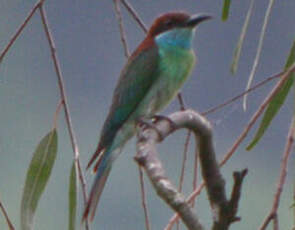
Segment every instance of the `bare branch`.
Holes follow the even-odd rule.
[[[223,159],[220,164],[221,166],[225,164],[228,160],[234,153],[240,144],[244,139],[247,135],[249,131],[263,112],[266,107],[273,98],[281,88],[287,80],[290,75],[291,77],[291,73],[295,72],[295,64],[292,65],[292,66],[281,75],[281,80],[277,83],[273,89],[265,99],[253,116],[249,122],[246,127],[237,139],[236,141],[230,149]]]
[[[143,21],[142,21],[138,15],[138,13],[136,11],[127,0],[121,0],[122,4],[125,6],[128,11],[132,16],[134,19],[139,25],[146,34],[147,32],[148,31],[146,26]]]
[[[187,131],[187,132],[184,145],[183,156],[182,163],[181,172],[179,180],[178,191],[181,192],[182,192],[182,190],[184,179],[186,165],[188,149],[191,135],[191,131]],[[193,188],[193,190],[195,190],[194,186],[196,181],[195,179],[196,173],[194,173]],[[179,222],[177,222],[177,230],[179,229]],[[181,109],[183,112],[184,108],[184,107],[182,107]],[[181,99],[181,94],[179,94],[178,95]],[[196,162],[197,160],[197,155],[195,161]],[[196,169],[195,167],[194,169]]]
[[[183,157],[181,171],[179,182],[179,184],[178,188],[181,193],[182,190],[183,182],[184,180],[185,168],[187,157],[188,147],[191,134],[190,130],[189,132],[188,130],[186,137],[184,145]]]
[[[119,0],[113,0],[115,8],[115,11],[117,19],[119,25],[120,33],[121,40],[124,48],[124,53],[127,59],[130,55],[127,42],[126,35],[124,29],[122,18],[121,10],[120,9]]]
[[[183,97],[182,96],[181,92],[180,91],[177,95],[178,100],[180,105],[180,110],[185,110],[185,106],[186,108]]]
[[[190,203],[200,194],[202,190],[205,186],[205,184],[203,181],[196,190],[191,194],[189,196],[187,199],[187,202]],[[176,221],[178,221],[180,217],[177,213],[173,215],[175,216],[172,216],[164,230],[171,230]]]
[[[248,172],[248,171],[249,170],[245,169],[240,172],[234,172],[233,176],[234,180],[234,185],[232,190],[231,197],[229,203],[230,209],[235,213],[237,213],[238,209],[238,203],[240,199],[241,193],[242,184],[244,179]],[[237,219],[235,220],[239,221],[241,219],[237,217],[236,217]]]
[[[39,0],[31,10],[28,15],[25,19],[24,21],[19,27],[16,32],[12,37],[9,42],[6,46],[2,51],[0,55],[0,64],[6,54],[9,50],[13,44],[19,36],[23,30],[25,28],[27,24],[35,13],[38,8],[43,4],[44,0]]]
[[[178,192],[176,187],[166,178],[163,167],[161,162],[158,158],[158,154],[156,150],[155,145],[159,140],[158,133],[151,129],[147,129],[142,131],[143,132],[138,131],[137,154],[135,158],[139,165],[144,168],[154,187],[159,196],[166,201],[166,203],[172,207],[175,211],[179,213],[184,223],[189,229],[200,230],[204,229],[200,223],[194,211],[186,201],[184,196]],[[161,121],[156,123],[158,131],[161,131],[162,137],[165,137],[174,131],[170,124],[166,122]],[[185,116],[179,115],[179,112],[173,114],[169,117],[175,124],[177,128],[185,127],[183,122],[189,117]]]
[[[80,161],[79,158],[79,151],[71,120],[69,108],[67,100],[63,77],[62,75],[60,66],[56,52],[56,50],[53,38],[50,31],[49,24],[47,19],[46,12],[42,5],[40,5],[39,8],[42,21],[46,36],[49,44],[53,62],[56,73],[58,79],[58,83],[60,91],[60,95],[63,102],[64,107],[63,105],[67,125],[70,138],[75,160],[75,166],[78,173],[79,180],[81,184],[84,202],[85,206],[87,203],[87,190],[85,181],[81,167]],[[87,219],[85,223],[86,229],[89,229],[88,223]]]
[[[207,115],[211,113],[213,113],[222,108],[232,103],[241,98],[245,95],[248,94],[253,91],[259,88],[269,82],[273,80],[282,76],[285,72],[286,71],[281,71],[283,72],[278,73],[267,78],[263,80],[247,90],[236,96],[227,100],[224,102],[204,112],[202,112],[202,115]]]
[[[150,230],[149,218],[147,206],[146,202],[145,189],[144,184],[143,171],[141,167],[139,166],[140,185],[141,191],[142,202],[142,206],[144,211],[145,219],[146,230]]]
[[[283,188],[286,179],[287,173],[288,160],[291,152],[294,141],[295,127],[295,117],[293,117],[292,120],[287,138],[287,142],[285,148],[285,149],[281,163],[280,175],[278,180],[277,187],[273,202],[272,207],[269,213],[265,219],[264,220],[260,228],[258,229],[263,230],[265,230],[268,225],[272,219],[274,222],[274,229],[278,229],[277,211],[279,206],[280,198]]]
[[[273,230],[279,230],[279,224],[278,221],[279,223],[278,219],[278,215],[276,215],[273,220]]]
[[[58,128],[57,127],[57,123],[58,115],[59,114],[64,102],[63,101],[61,98],[58,104],[54,115],[53,124],[54,129]]]
[[[152,129],[148,129],[138,132],[137,153],[135,158],[140,165],[144,168],[159,196],[174,210],[178,213],[186,226],[190,229],[203,229],[203,227],[199,222],[198,217],[184,197],[170,181],[165,175],[162,164],[158,158],[158,154],[156,150],[155,144],[160,141],[158,133],[159,131],[162,138],[165,138],[177,129],[186,128],[194,132],[195,136],[198,141],[197,148],[198,147],[201,166],[203,178],[205,182],[209,199],[214,217],[214,230],[224,229],[228,229],[231,223],[237,220],[236,214],[242,179],[236,179],[234,190],[236,195],[229,201],[227,201],[225,191],[225,184],[220,172],[218,163],[217,162],[213,145],[211,125],[204,117],[191,110],[186,111],[176,112],[169,116],[174,125],[162,120],[155,123],[156,128],[158,132]],[[243,175],[238,178],[243,178]],[[243,171],[241,174],[244,175]]]
[[[193,181],[193,191],[196,190],[198,181],[198,153],[197,148],[195,152],[194,166]],[[192,202],[192,207],[194,207],[195,203],[195,198]]]
[[[0,208],[6,220],[7,224],[9,228],[9,230],[15,230],[15,229],[12,223],[9,218],[7,213],[2,203],[1,202],[0,200]]]

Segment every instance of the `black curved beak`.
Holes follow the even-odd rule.
[[[213,18],[211,15],[203,14],[195,14],[197,15],[192,15],[187,22],[186,25],[190,27],[194,27],[198,25],[198,24],[202,22]]]

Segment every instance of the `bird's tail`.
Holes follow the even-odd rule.
[[[87,203],[83,216],[83,221],[87,219],[90,214],[90,220],[92,221],[94,217],[96,209],[98,203],[104,187],[112,166],[112,161],[111,157],[112,153],[112,148],[108,148],[110,149],[105,150],[103,154],[99,159],[94,168],[94,172],[96,172],[96,176],[93,184],[91,190]]]
[[[116,136],[110,145],[106,146],[99,144],[97,149],[93,156],[89,162],[87,168],[88,168],[96,161],[95,165],[93,169],[94,173],[96,173],[95,179],[91,189],[90,193],[85,210],[83,216],[83,221],[87,219],[89,215],[91,222],[94,217],[96,209],[98,203],[104,187],[112,166],[113,161],[118,157],[122,150],[122,148],[128,139],[129,140],[133,135],[134,133],[134,123],[130,122],[120,129],[116,134]]]

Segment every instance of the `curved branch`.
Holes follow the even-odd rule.
[[[185,198],[170,181],[166,176],[161,162],[158,158],[155,144],[165,138],[176,130],[182,128],[186,128],[192,131],[195,135],[200,158],[200,162],[202,171],[203,178],[205,182],[208,196],[211,206],[214,218],[214,223],[212,229],[216,230],[221,229],[228,229],[231,223],[240,219],[236,216],[242,181],[246,174],[245,170],[240,173],[235,173],[235,181],[232,198],[227,201],[225,190],[225,184],[219,169],[219,166],[215,156],[211,125],[206,119],[199,114],[191,110],[186,110],[171,114],[168,119],[164,119],[160,120],[154,124],[156,129],[148,129],[140,128],[137,134],[138,139],[137,144],[137,153],[135,160],[144,168],[158,195],[174,210],[179,214],[184,223],[189,229],[200,230],[205,228],[200,223],[196,214]],[[170,120],[173,122],[168,122]]]

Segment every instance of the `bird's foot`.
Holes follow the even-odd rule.
[[[155,125],[153,121],[153,123],[149,123],[149,122],[141,118],[139,119],[137,119],[137,124],[144,129],[145,129],[149,128],[154,130],[157,134],[159,138],[160,142],[161,141],[165,138],[164,137],[157,127]]]
[[[155,115],[152,117],[152,121],[154,124],[158,122],[159,121],[164,120],[168,122],[172,128],[172,129],[176,129],[176,125],[169,117],[161,115]]]

